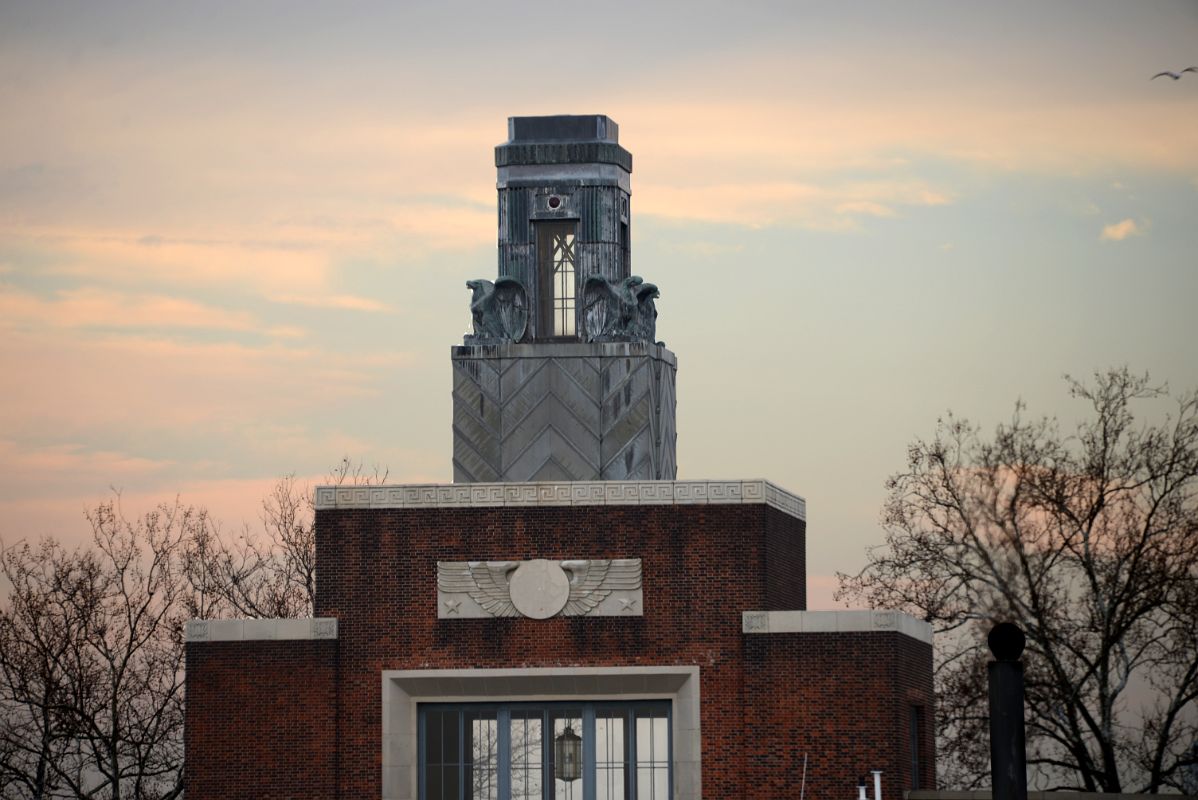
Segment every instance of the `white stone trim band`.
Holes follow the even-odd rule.
[[[685,480],[681,481],[595,481],[496,483],[424,484],[369,486],[318,486],[315,490],[315,506],[316,510],[469,507],[490,507],[600,505],[765,504],[800,520],[806,520],[806,500],[761,479],[736,481]]]
[[[897,632],[928,644],[933,644],[932,625],[902,612],[882,610],[855,610],[809,611],[788,610],[784,611],[744,611],[742,617],[742,632],[747,634],[796,633]]]
[[[332,639],[338,639],[338,618],[300,618],[296,619],[233,619],[191,620],[186,623],[185,638],[187,642]]]

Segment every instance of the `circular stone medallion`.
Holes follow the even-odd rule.
[[[569,597],[569,578],[558,563],[542,559],[524,561],[512,574],[509,584],[511,601],[517,610],[525,616],[537,619],[545,619],[553,616],[563,609]]]

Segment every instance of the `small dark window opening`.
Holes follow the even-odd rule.
[[[910,734],[911,772],[911,789],[922,789],[922,769],[921,752],[924,728],[924,718],[923,709],[918,706],[910,706]]]
[[[631,268],[630,261],[629,226],[627,222],[620,222],[620,241],[619,241],[624,274],[630,273]]]

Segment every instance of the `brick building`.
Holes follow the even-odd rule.
[[[880,769],[885,800],[899,800],[905,789],[934,786],[931,628],[895,611],[805,611],[806,504],[803,500],[763,480],[675,481],[674,355],[655,339],[655,287],[630,274],[629,213],[631,160],[611,119],[594,117],[512,118],[508,142],[499,146],[500,274],[496,281],[471,281],[475,333],[454,350],[454,484],[316,488],[318,589],[313,620],[193,620],[187,628],[186,789],[190,800],[209,798],[567,798],[571,800],[698,798],[854,798],[859,777]]]

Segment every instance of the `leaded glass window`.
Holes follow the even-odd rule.
[[[585,703],[422,704],[419,711],[420,797],[426,800],[669,800],[672,777],[669,701],[589,702]],[[581,737],[581,771],[555,764],[555,744],[565,737]]]
[[[575,238],[573,232],[569,233],[554,234],[551,243],[554,292],[554,336],[575,336]]]
[[[541,336],[576,337],[577,259],[575,226],[574,222],[538,222],[538,253],[540,281]]]

